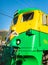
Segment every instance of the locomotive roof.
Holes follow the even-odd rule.
[[[35,10],[39,10],[40,11],[39,9],[35,8],[25,8],[27,9],[17,10],[14,15],[15,16],[22,13],[30,12]]]
[[[25,8],[27,9],[22,9],[21,11],[21,9],[16,11],[14,15],[14,17],[15,17],[20,14],[33,11],[37,10],[41,12],[41,13],[45,13],[47,16],[48,14],[47,14],[39,9],[35,8]]]

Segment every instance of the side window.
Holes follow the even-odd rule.
[[[48,26],[48,16],[46,16],[46,23]]]
[[[34,12],[30,12],[32,13],[23,14],[23,19],[22,20],[23,22],[26,21],[33,19],[34,15]]]
[[[45,14],[43,14],[42,19],[43,25],[48,25],[48,16]]]

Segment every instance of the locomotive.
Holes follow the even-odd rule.
[[[5,53],[4,51],[5,58],[6,57],[8,58],[4,61],[8,61],[3,65],[31,65],[29,64],[34,65],[47,65],[48,63],[48,57],[47,59],[48,55],[48,15],[40,10],[32,8],[28,8],[28,9],[21,10],[17,10],[14,15],[12,23],[10,27],[10,31],[9,32],[6,40],[7,42],[6,41],[6,46],[1,48],[4,48]]]

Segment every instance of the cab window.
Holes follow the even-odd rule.
[[[18,16],[13,19],[13,24],[15,25],[17,23],[18,17]]]
[[[42,17],[43,19],[42,18],[43,24],[44,25],[48,25],[48,17],[45,13]]]
[[[32,13],[23,14],[23,21],[22,19],[23,22],[26,21],[33,19],[34,16],[34,12],[30,12]]]

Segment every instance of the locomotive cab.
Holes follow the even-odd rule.
[[[19,34],[26,31],[30,29],[34,29],[38,30],[38,27],[39,23],[38,25],[39,15],[39,11],[38,10],[34,10],[28,9],[30,10],[22,10],[24,11],[21,10],[16,13],[15,13],[12,24],[10,27],[10,29],[13,33],[14,30],[17,34]],[[13,35],[9,38],[11,39]]]
[[[35,34],[33,31],[34,31],[38,32],[40,40],[43,40],[43,42],[42,41],[41,44],[42,46],[42,43],[46,43],[48,44],[48,36],[47,38],[48,34],[48,29],[47,31],[48,27],[48,15],[47,15],[39,10],[34,10],[28,9],[30,10],[22,10],[16,11],[18,12],[14,14],[14,16],[11,27],[10,28],[10,37],[9,35],[10,41],[14,36],[18,36],[18,35],[31,29],[32,30],[32,34],[36,35]],[[44,39],[43,37],[44,35]]]

